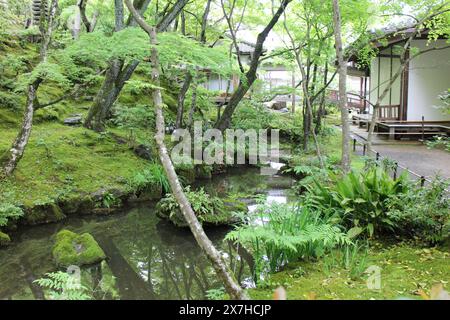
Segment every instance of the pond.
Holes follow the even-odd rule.
[[[204,299],[209,289],[216,289],[222,286],[209,262],[202,253],[189,230],[176,228],[171,223],[159,219],[154,212],[155,203],[141,203],[123,209],[120,213],[109,216],[94,216],[72,217],[60,223],[22,228],[13,235],[13,244],[5,249],[0,250],[0,299],[40,299],[44,298],[42,289],[33,282],[47,272],[56,271],[51,254],[55,233],[65,228],[77,232],[89,232],[94,236],[109,258],[100,265],[82,269],[81,274],[84,283],[94,290],[94,296],[99,299]],[[258,168],[242,167],[231,169],[225,174],[213,177],[210,181],[199,183],[194,187],[204,187],[207,192],[221,196],[228,194],[235,194],[247,201],[251,213],[255,206],[254,194],[267,194],[267,201],[289,202],[289,189],[293,182],[291,178],[284,176],[262,176]],[[207,228],[206,233],[221,252],[240,283],[245,287],[254,287],[252,271],[253,263],[252,257],[245,250],[223,240],[226,234],[231,229],[225,227]]]

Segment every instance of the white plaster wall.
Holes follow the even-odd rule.
[[[205,85],[209,90],[214,91],[221,91],[225,92],[227,88],[228,84],[228,79],[225,78],[216,74],[210,74],[209,79],[207,85]],[[233,92],[234,88],[232,80],[230,83],[230,92]]]
[[[422,114],[426,120],[450,120],[450,115],[444,114],[434,106],[441,105],[437,96],[441,93],[450,88],[450,48],[443,50],[438,50],[425,53],[410,61],[409,76],[408,107],[407,120],[421,120]],[[446,45],[445,40],[439,40],[427,47],[427,40],[413,40],[411,46],[423,50],[433,46],[441,47]]]
[[[371,63],[370,86],[370,99],[371,103],[376,103],[378,98],[378,94],[381,96],[385,88],[389,85],[391,72],[391,65],[390,58],[386,57],[380,57],[380,79],[379,92],[378,89],[378,66],[379,60],[378,58],[374,58]],[[391,88],[391,96],[389,92],[385,97],[380,104],[383,105],[400,105],[401,87],[401,77],[398,77],[393,84]],[[392,76],[394,76],[400,66],[399,58],[392,58]]]

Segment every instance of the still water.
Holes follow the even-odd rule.
[[[65,228],[79,233],[88,232],[94,236],[109,258],[100,265],[82,270],[81,275],[84,284],[93,290],[97,299],[204,299],[208,290],[222,287],[210,264],[201,252],[189,230],[176,228],[171,223],[159,219],[154,212],[154,203],[141,203],[123,209],[120,213],[104,217],[78,217],[70,218],[60,223],[23,228],[13,236],[13,244],[7,248],[0,250],[0,299],[44,299],[44,291],[32,281],[41,277],[47,272],[56,271],[51,255],[55,233]],[[271,177],[261,175],[258,168],[234,168],[226,174],[216,176],[211,180],[194,186],[204,188],[208,193],[223,196],[232,194],[237,195],[248,203],[250,213],[255,207],[254,195],[263,194],[267,196],[267,201],[285,202],[289,201],[289,190],[293,181],[288,177],[275,175]],[[225,227],[207,228],[207,234],[223,255],[238,281],[245,287],[253,287],[253,259],[244,249],[223,240],[226,234],[231,229]]]

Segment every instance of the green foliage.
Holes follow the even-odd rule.
[[[270,124],[274,117],[262,104],[255,102],[251,100],[244,100],[237,109],[233,116],[232,121],[234,127],[240,129],[256,129],[254,130],[263,129],[270,129]]]
[[[312,208],[321,211],[325,215],[333,218],[343,225],[349,228],[356,226],[363,228],[369,236],[373,236],[375,232],[393,231],[395,227],[394,222],[388,214],[386,201],[391,196],[404,194],[408,190],[408,185],[406,175],[402,174],[398,179],[393,179],[387,174],[385,170],[379,168],[375,168],[370,170],[359,173],[353,171],[343,177],[336,176],[332,177],[329,187],[317,182],[308,188],[308,193],[306,196],[308,205]]]
[[[347,244],[340,247],[336,249],[331,251],[328,255],[324,257],[324,271],[330,275],[334,270],[334,268],[339,267],[344,269],[348,271],[351,279],[359,279],[364,273],[367,268],[368,264],[368,246],[365,244],[360,244],[357,240],[355,243]]]
[[[409,189],[404,194],[392,195],[387,202],[390,218],[394,221],[396,230],[402,234],[411,237],[416,237],[427,241],[432,244],[439,243],[449,236],[450,201],[447,190],[449,183],[438,177],[428,185],[422,188],[418,183]]]
[[[436,148],[438,149],[442,149],[448,152],[450,152],[450,138],[445,136],[435,136],[432,140],[428,140],[426,143],[427,147],[430,149]]]
[[[93,298],[87,287],[82,285],[79,278],[75,275],[71,275],[65,272],[57,271],[59,272],[46,273],[44,278],[41,278],[33,281],[43,288],[49,290],[49,298],[52,300],[92,300]]]
[[[137,104],[132,107],[127,106],[119,104],[116,104],[114,108],[115,117],[113,121],[120,129],[125,129],[128,133],[128,142],[133,146],[136,142],[136,133],[138,130],[142,130],[150,135],[151,133],[150,129],[155,128],[155,118],[154,109],[147,105]]]
[[[5,226],[6,226],[9,220],[16,220],[23,216],[24,214],[22,208],[10,203],[1,201],[0,206],[0,227]]]
[[[319,216],[306,208],[295,205],[273,203],[269,205],[259,205],[255,213],[249,216],[245,224],[239,226],[233,231],[227,234],[226,239],[238,242],[252,252],[256,263],[256,275],[267,271],[275,272],[288,263],[302,259],[322,256],[326,252],[336,246],[350,243],[350,239],[336,227],[324,220]]]
[[[449,114],[450,112],[450,89],[446,89],[448,90],[444,92],[437,97],[442,101],[442,105],[436,107],[441,110],[445,113]]]
[[[156,185],[162,188],[163,193],[167,193],[170,192],[170,185],[166,175],[164,169],[161,165],[156,163],[151,163],[153,164],[148,165],[144,170],[136,172],[128,181],[128,186],[137,193],[146,190],[150,186]]]
[[[103,195],[101,206],[106,208],[117,207],[121,205],[121,200],[111,193],[105,193],[107,194]]]
[[[221,288],[215,289],[210,289],[206,291],[206,298],[209,300],[224,300],[225,292],[225,290],[222,286]]]
[[[203,188],[196,190],[191,190],[189,186],[185,188],[185,193],[191,205],[193,210],[201,221],[205,219],[206,216],[210,216],[215,214],[217,209],[223,207],[223,203],[220,198],[212,196],[205,192]],[[161,210],[165,211],[169,211],[173,213],[179,208],[178,203],[177,203],[173,194],[168,194],[165,201],[161,202]]]

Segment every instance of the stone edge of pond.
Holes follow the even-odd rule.
[[[17,220],[13,221],[9,221],[7,226],[0,228],[0,248],[7,246],[13,241],[7,233],[15,232],[22,226],[32,226],[60,222],[71,216],[107,215],[114,214],[123,208],[125,204],[161,200],[164,196],[161,185],[147,185],[143,191],[133,190],[127,190],[120,188],[103,188],[91,193],[80,190],[77,194],[73,194],[50,201],[47,203],[42,203],[31,206],[23,207],[24,216]],[[197,165],[190,168],[183,168],[177,171],[179,175],[188,184],[192,184],[197,181],[208,180],[215,176],[226,173],[228,168],[236,167],[231,165],[220,165],[205,169],[205,165]]]

